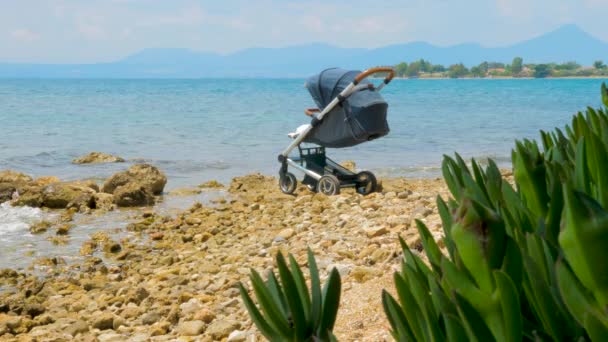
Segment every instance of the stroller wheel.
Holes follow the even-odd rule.
[[[296,176],[289,172],[288,172],[281,176],[279,180],[279,185],[282,192],[286,194],[291,194],[295,191],[297,184]]]
[[[324,175],[318,180],[317,187],[317,191],[324,194],[329,196],[339,194],[340,192],[340,182],[336,176],[332,175]]]
[[[375,176],[372,172],[366,171],[361,171],[356,176],[356,192],[363,195],[367,195],[375,191],[377,187],[377,181]]]

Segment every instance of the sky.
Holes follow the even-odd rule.
[[[442,46],[464,43],[479,43],[488,47],[505,46],[549,32],[565,24],[575,24],[601,40],[608,42],[608,31],[603,24],[608,16],[608,0],[375,0],[283,0],[32,0],[1,0],[0,5],[0,62],[37,63],[87,63],[115,61],[146,48],[188,48],[193,50],[226,53],[252,47],[280,47],[321,42],[337,46],[373,48],[392,44],[423,41]]]

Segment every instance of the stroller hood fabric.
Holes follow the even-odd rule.
[[[338,148],[354,146],[364,142],[378,138],[388,134],[389,128],[386,120],[388,105],[377,91],[366,89],[351,94],[341,105],[335,106],[333,110],[326,114],[320,124],[312,129],[303,142],[314,143],[322,146]],[[356,71],[351,71],[335,68],[325,70],[319,74],[309,78],[305,84],[315,102],[320,109],[324,108],[350,84],[360,72]],[[358,84],[367,84],[369,81],[364,80]]]

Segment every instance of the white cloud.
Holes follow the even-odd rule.
[[[32,42],[37,40],[41,37],[40,36],[39,34],[28,29],[20,28],[21,29],[16,29],[10,32],[10,34],[11,38],[17,41],[24,42]]]

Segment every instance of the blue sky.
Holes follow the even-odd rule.
[[[249,47],[279,47],[317,42],[322,42],[344,47],[374,47],[414,41],[426,41],[439,45],[448,45],[466,42],[476,42],[486,46],[500,46],[510,44],[548,32],[564,24],[573,23],[600,39],[608,42],[608,32],[604,23],[608,15],[608,0],[406,0],[402,1],[338,0],[316,1],[238,0],[1,0],[0,5],[0,61],[9,62],[66,63],[112,61],[148,47],[179,47],[226,53]]]

